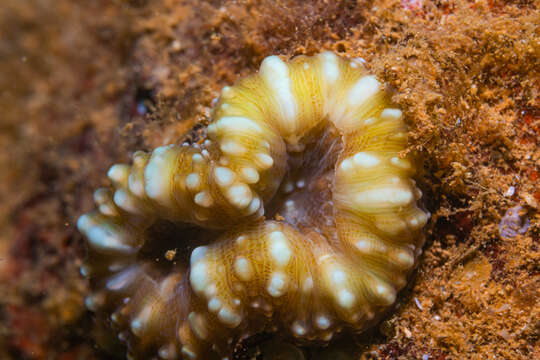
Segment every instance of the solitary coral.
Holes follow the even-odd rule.
[[[342,59],[329,52],[312,57],[297,57],[287,64],[274,55],[263,60],[260,72],[224,89],[205,138],[200,144],[169,145],[155,149],[151,154],[135,152],[132,165],[113,165],[108,173],[115,190],[98,189],[94,195],[98,210],[81,216],[77,225],[88,240],[89,258],[82,271],[91,278],[96,291],[86,299],[89,309],[111,313],[112,321],[136,358],[155,351],[163,358],[206,359],[229,355],[237,341],[259,332],[281,330],[302,341],[328,341],[343,328],[366,329],[394,301],[424,244],[421,231],[428,217],[415,203],[422,196],[412,180],[413,164],[398,154],[406,147],[407,129],[400,110],[391,106],[380,84],[359,62]],[[187,249],[194,244],[200,245],[192,251],[189,264],[156,264],[155,257],[173,248]]]

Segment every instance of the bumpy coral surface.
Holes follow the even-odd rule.
[[[411,178],[414,164],[399,155],[407,144],[407,129],[400,110],[390,104],[381,83],[366,71],[360,60],[346,60],[328,52],[312,57],[299,56],[287,63],[273,55],[264,60],[258,74],[243,79],[234,86],[224,88],[204,136],[197,142],[159,147],[151,153],[135,152],[132,165],[113,165],[107,173],[115,188],[95,191],[96,211],[79,217],[78,227],[88,240],[89,258],[81,272],[92,279],[95,291],[86,299],[89,309],[108,314],[134,357],[157,353],[163,358],[205,359],[230,356],[234,344],[254,334],[280,330],[301,341],[327,342],[345,327],[359,331],[374,323],[383,310],[393,304],[423,246],[422,230],[429,216],[416,205],[422,194]],[[156,257],[174,247],[187,254],[193,248],[189,260],[180,258],[170,264],[157,263]]]

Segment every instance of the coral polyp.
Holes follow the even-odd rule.
[[[258,74],[242,79],[234,86],[225,88],[199,143],[158,147],[151,153],[135,152],[132,165],[113,165],[108,172],[114,190],[100,189],[95,192],[96,211],[79,217],[78,227],[88,240],[89,256],[82,272],[91,278],[94,291],[87,299],[88,308],[107,315],[135,358],[154,353],[166,359],[180,358],[189,359],[230,358],[235,344],[257,333],[279,331],[302,342],[326,342],[343,329],[362,330],[373,324],[386,308],[392,305],[417,259],[424,241],[422,230],[429,216],[416,205],[422,194],[413,181],[414,164],[400,153],[407,147],[407,128],[401,110],[392,105],[381,83],[359,61],[343,59],[329,52],[310,57],[299,56],[286,63],[276,56],[265,58]],[[154,261],[168,250],[177,248],[191,258],[168,264]]]

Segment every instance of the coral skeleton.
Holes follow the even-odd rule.
[[[136,152],[131,165],[113,165],[107,174],[114,188],[97,190],[94,196],[97,209],[78,218],[78,227],[87,239],[89,255],[81,273],[89,277],[94,290],[85,302],[89,309],[106,315],[134,359],[157,355],[164,359],[231,359],[235,344],[255,334],[278,331],[301,343],[326,343],[341,330],[361,331],[374,324],[393,303],[420,255],[424,239],[422,231],[429,217],[417,204],[422,194],[413,181],[414,161],[400,155],[407,146],[407,129],[401,110],[393,106],[382,84],[366,70],[362,62],[345,59],[328,52],[311,57],[299,56],[287,62],[274,55],[264,59],[259,72],[223,89],[210,123],[197,143],[161,146],[150,153]],[[187,256],[168,262],[162,255],[176,248]]]

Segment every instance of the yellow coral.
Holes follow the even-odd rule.
[[[361,330],[394,301],[424,243],[421,230],[429,217],[415,205],[421,194],[411,179],[414,169],[410,161],[397,155],[406,147],[407,131],[400,110],[391,106],[378,80],[367,73],[361,63],[340,58],[330,52],[311,57],[299,56],[287,63],[274,55],[265,59],[258,74],[245,78],[234,86],[224,88],[203,145],[166,146],[155,149],[151,154],[135,152],[132,165],[114,165],[107,173],[114,186],[114,192],[102,188],[94,193],[98,211],[80,216],[78,227],[88,240],[90,255],[83,272],[94,279],[96,290],[86,301],[90,309],[110,311],[135,356],[157,350],[162,358],[208,359],[218,355],[227,357],[237,341],[259,332],[281,329],[302,340],[327,341],[344,327]],[[174,235],[186,244],[200,233],[180,230],[188,225],[209,231],[209,244],[193,249],[187,271],[179,265],[161,272],[142,249],[161,241],[151,230],[163,219],[176,223]],[[264,213],[277,219],[265,220]]]

